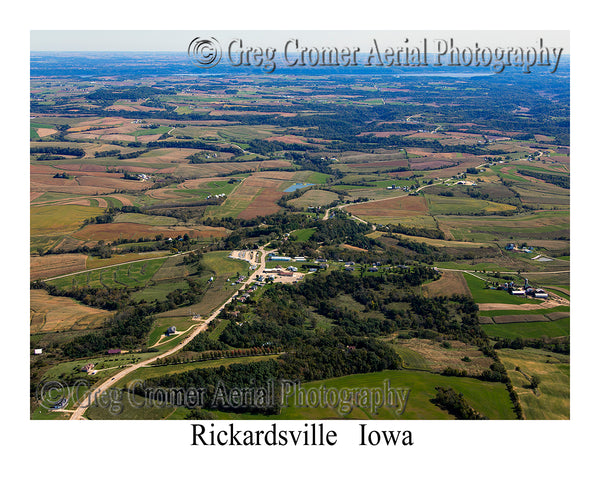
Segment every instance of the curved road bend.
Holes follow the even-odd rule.
[[[139,368],[147,365],[158,359],[166,357],[180,350],[185,346],[196,336],[201,332],[206,330],[208,326],[218,315],[225,306],[230,303],[238,292],[243,289],[262,273],[266,265],[266,259],[268,254],[274,252],[274,250],[265,252],[263,247],[259,248],[261,254],[260,265],[238,289],[234,291],[230,297],[219,307],[201,324],[196,327],[189,336],[177,345],[163,353],[121,370],[116,374],[102,383],[87,394],[87,398],[82,401],[82,404],[77,407],[69,420],[76,420],[85,419],[83,416],[94,399],[99,397],[116,383]]]

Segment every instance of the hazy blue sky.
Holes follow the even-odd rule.
[[[288,31],[208,31],[177,31],[159,30],[155,31],[135,30],[124,31],[120,30],[74,30],[65,31],[57,30],[31,30],[31,51],[183,51],[194,37],[215,37],[224,48],[232,39],[241,38],[247,46],[273,47],[280,50],[289,38],[298,38],[304,46],[341,46],[369,48],[374,37],[380,45],[394,47],[401,46],[406,38],[410,40],[409,45],[417,46],[426,37],[430,43],[437,39],[454,40],[464,46],[473,46],[477,41],[480,46],[497,47],[522,46],[539,46],[539,39],[543,37],[545,47],[563,47],[564,54],[569,52],[569,31],[394,31]]]

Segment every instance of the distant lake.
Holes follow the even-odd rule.
[[[288,193],[299,189],[315,185],[316,184],[304,183],[297,183],[287,188],[287,189],[283,191]]]

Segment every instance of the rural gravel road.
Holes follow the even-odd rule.
[[[208,317],[199,325],[194,329],[190,335],[177,345],[163,353],[121,370],[112,377],[93,389],[75,410],[69,420],[76,420],[85,419],[84,415],[87,409],[94,403],[94,399],[99,398],[110,388],[126,376],[140,368],[148,365],[158,359],[166,357],[173,354],[182,349],[196,336],[201,332],[206,330],[208,326],[219,314],[225,306],[232,302],[234,297],[240,290],[244,289],[262,273],[266,265],[266,259],[268,254],[274,252],[274,250],[265,252],[264,247],[258,248],[261,253],[260,265],[238,289],[234,291],[230,297]]]

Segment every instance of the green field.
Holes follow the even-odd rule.
[[[392,343],[391,346],[401,358],[403,367],[409,369],[430,370],[429,364],[428,364],[426,359],[419,353],[415,351],[405,347]]]
[[[488,324],[480,326],[488,336],[494,338],[505,338],[509,339],[520,338],[530,338],[555,337],[566,336],[570,335],[570,318],[561,319],[549,322],[516,323],[502,324]]]
[[[475,303],[504,303],[508,304],[541,303],[541,300],[528,299],[516,297],[503,290],[493,290],[485,288],[486,284],[484,281],[468,273],[462,273],[472,294]]]
[[[296,230],[290,235],[296,239],[294,240],[301,242],[305,242],[312,237],[316,230],[316,228],[306,228],[308,229],[304,229]]]
[[[518,310],[500,310],[480,311],[478,314],[481,316],[496,317],[494,316],[512,315],[535,314],[543,315],[554,312],[570,312],[570,306],[558,306],[553,308],[545,309],[537,309],[528,311]]]
[[[47,282],[59,288],[73,288],[85,286],[94,287],[103,287],[115,288],[145,286],[152,277],[158,270],[166,259],[164,258],[159,258],[146,261],[119,265],[72,275]]]
[[[131,296],[134,301],[144,300],[148,302],[153,302],[154,300],[165,301],[168,294],[173,291],[179,289],[184,291],[189,289],[189,284],[184,280],[177,281],[173,281],[163,282],[148,286],[142,290],[133,293]]]
[[[319,388],[323,385],[327,388],[347,389],[362,388],[383,388],[385,381],[389,381],[392,387],[410,389],[405,411],[401,414],[397,413],[395,407],[382,407],[375,415],[367,408],[355,406],[349,414],[339,413],[339,407],[320,407],[316,408],[306,407],[284,406],[280,414],[275,416],[269,416],[245,414],[231,414],[220,412],[214,412],[219,419],[282,419],[287,420],[330,419],[408,419],[453,419],[452,415],[429,402],[436,395],[435,386],[450,387],[463,394],[467,402],[477,411],[491,419],[516,419],[505,385],[498,383],[483,382],[472,378],[447,377],[432,373],[405,370],[389,371],[353,375],[302,384],[303,389]]]

